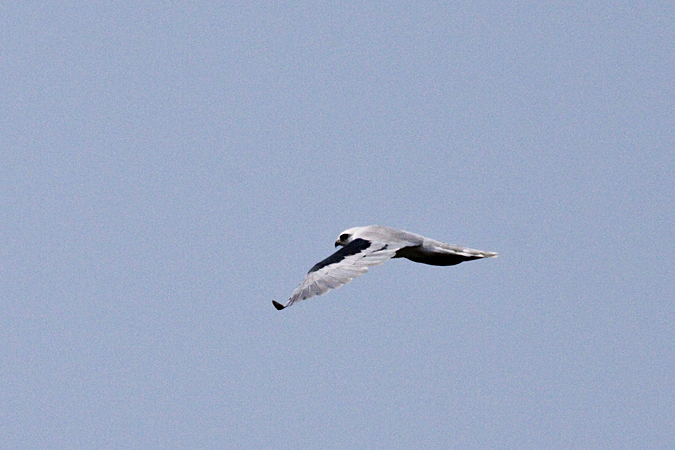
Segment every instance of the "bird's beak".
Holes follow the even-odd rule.
[[[335,247],[338,247],[340,245],[339,241],[336,241],[335,243]]]

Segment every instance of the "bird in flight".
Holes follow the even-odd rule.
[[[496,257],[497,253],[477,250],[448,244],[405,231],[383,226],[373,225],[351,228],[341,233],[335,243],[335,247],[342,246],[338,251],[322,261],[314,265],[284,305],[275,301],[272,303],[278,311],[304,300],[324,294],[330,290],[338,288],[366,272],[369,266],[379,265],[392,258],[406,258],[414,262],[439,266],[449,266],[476,259]]]

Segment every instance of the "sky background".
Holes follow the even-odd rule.
[[[0,5],[0,449],[340,449],[344,448],[505,449],[673,449],[675,442],[675,8],[671,1],[471,2],[115,2],[23,1]],[[499,258],[441,268],[394,260],[337,290],[277,312],[270,300],[285,301],[312,265],[334,252],[333,242],[344,229],[373,223],[401,228],[443,241],[500,253]]]

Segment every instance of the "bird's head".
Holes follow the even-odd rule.
[[[340,234],[335,243],[335,247],[340,246],[345,246],[349,244],[354,238],[354,234],[358,231],[358,227],[356,228],[352,228],[344,231]]]

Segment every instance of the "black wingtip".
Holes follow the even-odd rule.
[[[275,301],[272,301],[272,302],[274,306],[277,310],[282,310],[286,307],[285,306]]]

